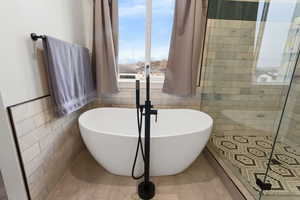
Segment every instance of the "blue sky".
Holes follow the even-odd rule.
[[[145,52],[145,30],[146,0],[119,0],[119,47],[120,45],[119,54],[119,63],[132,63],[138,61],[143,61]],[[171,32],[172,32],[173,14],[174,10],[175,0],[152,0],[152,11],[153,15],[152,32],[152,60],[156,60],[164,58],[167,59],[170,42]]]

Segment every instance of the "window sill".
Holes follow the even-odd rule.
[[[119,88],[122,89],[134,89],[136,86],[136,80],[134,79],[120,79],[118,80],[119,86]],[[157,80],[155,81],[151,81],[151,83],[150,84],[152,89],[162,89],[164,80]],[[146,82],[143,80],[141,80],[140,85],[141,88],[146,88]]]

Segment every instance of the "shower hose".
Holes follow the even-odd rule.
[[[143,147],[141,135],[142,130],[143,118],[143,109],[141,108],[137,108],[137,115],[138,133],[138,139],[136,151],[133,165],[132,170],[132,178],[136,180],[141,179],[143,176],[144,178],[144,172],[143,174],[139,176],[135,176],[135,169],[138,156],[139,152],[139,149],[141,149],[141,152],[144,163],[145,163],[145,159]]]

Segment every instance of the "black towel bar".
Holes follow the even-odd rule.
[[[35,41],[37,41],[39,39],[46,39],[46,36],[44,35],[38,35],[35,33],[31,33],[30,35],[32,40]]]

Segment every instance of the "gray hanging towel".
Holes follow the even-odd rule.
[[[46,39],[43,40],[43,44],[47,65],[47,71],[50,93],[54,106],[55,113],[59,116],[63,116],[73,112],[79,109],[93,100],[97,97],[95,82],[88,49],[75,44],[73,44],[59,40],[46,35]]]

